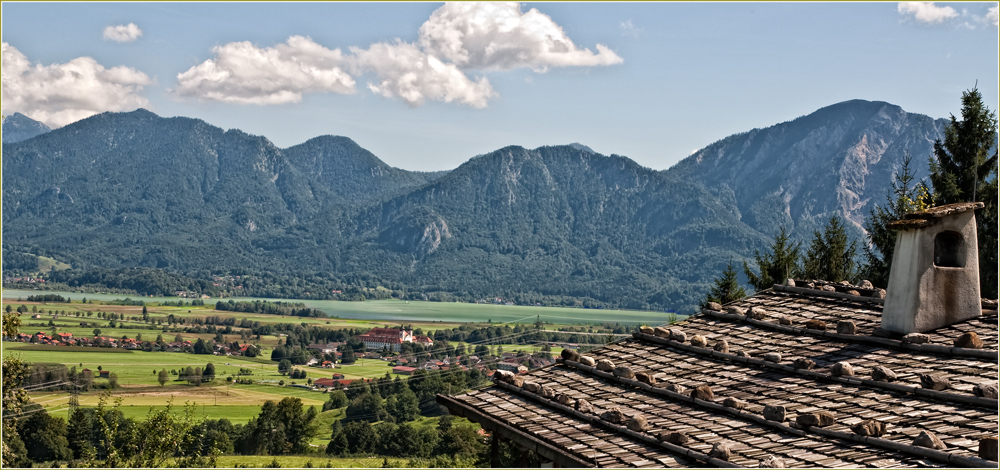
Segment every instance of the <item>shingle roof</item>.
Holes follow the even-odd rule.
[[[778,286],[729,306],[726,312],[708,310],[670,328],[678,330],[672,339],[668,330],[649,331],[587,353],[594,361],[608,360],[619,369],[601,370],[573,356],[523,376],[497,380],[493,386],[452,397],[438,397],[453,413],[466,416],[505,437],[522,432],[546,458],[568,466],[632,467],[755,467],[770,455],[781,458],[786,467],[997,467],[995,460],[980,459],[980,439],[998,435],[997,399],[983,397],[983,386],[997,387],[997,312],[984,310],[984,316],[929,332],[925,344],[914,343],[876,331],[880,323],[881,298]],[[851,426],[873,419],[886,424],[884,436],[859,436]],[[931,432],[947,446],[942,451],[912,445],[921,432]],[[957,348],[954,340],[966,332],[974,332],[984,341],[983,349]],[[893,382],[873,380],[872,372],[881,365],[897,375]],[[951,386],[938,391],[930,379],[923,386],[921,376],[945,376]],[[689,441],[681,445],[658,440],[671,432],[684,432]],[[783,421],[765,419],[765,407],[785,407]],[[808,425],[820,411],[832,413],[834,424]],[[691,391],[706,384],[715,396],[709,399],[693,398]],[[855,375],[837,375],[833,370],[838,362],[849,362]],[[645,418],[647,426],[635,421],[629,430],[628,420],[637,414]],[[829,329],[819,330],[817,324],[804,325],[810,320],[824,321]],[[847,321],[853,322],[855,333],[850,335]],[[616,407],[624,414],[607,413]],[[718,343],[727,341],[728,351]]]

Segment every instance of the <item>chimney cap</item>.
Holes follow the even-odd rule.
[[[903,219],[889,223],[887,227],[897,230],[906,230],[927,227],[935,224],[937,219],[948,216],[982,208],[984,207],[984,202],[964,202],[932,207],[921,211],[905,214]]]
[[[904,215],[904,219],[925,219],[939,218],[972,210],[983,208],[984,202],[964,202],[932,207],[925,210],[911,213]]]

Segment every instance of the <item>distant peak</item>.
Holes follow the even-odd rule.
[[[298,145],[314,144],[337,144],[358,146],[358,144],[352,139],[348,137],[327,134],[312,138]]]
[[[576,149],[590,153],[596,153],[594,150],[587,146],[579,143],[573,142],[575,143],[572,143],[568,144],[568,146]]]

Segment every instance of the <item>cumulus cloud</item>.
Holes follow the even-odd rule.
[[[930,24],[940,23],[959,16],[958,12],[954,9],[947,6],[941,7],[934,4],[934,2],[900,2],[897,7],[897,11],[902,15],[907,16],[911,16],[917,21]]]
[[[173,90],[177,95],[201,99],[243,104],[283,104],[301,101],[303,93],[326,92],[348,94],[355,92],[355,79],[344,70],[345,59],[339,49],[328,49],[318,44],[308,37],[292,36],[283,44],[267,48],[260,48],[248,42],[235,42],[213,48],[214,57],[178,75],[178,86]]]
[[[419,44],[430,54],[453,63],[463,69],[496,70],[507,70],[523,67],[529,67],[537,71],[544,71],[549,67],[584,66],[603,66],[621,63],[623,59],[603,44],[596,44],[597,53],[577,47],[569,38],[560,26],[548,16],[533,8],[523,14],[518,3],[488,3],[458,2],[446,4],[433,12],[431,16],[419,29]]]
[[[110,40],[121,43],[132,42],[138,39],[143,33],[139,27],[132,22],[127,25],[108,26],[103,30],[103,38],[106,40]]]
[[[462,2],[446,4],[437,9],[419,29],[416,43],[400,41],[374,43],[367,47],[351,47],[346,55],[338,49],[328,49],[303,36],[293,36],[284,44],[262,49],[248,42],[231,43],[213,48],[214,57],[178,75],[178,86],[172,90],[177,96],[242,104],[280,104],[300,101],[305,93],[329,92],[346,94],[355,92],[355,78],[369,73],[376,79],[366,87],[377,95],[400,99],[411,106],[420,106],[428,100],[462,104],[477,108],[485,107],[497,94],[486,77],[470,78],[469,71],[501,71],[524,67],[543,72],[552,67],[587,67],[619,64],[624,60],[603,44],[596,44],[596,52],[578,47],[552,19],[534,8],[522,14],[519,3],[481,3]]]
[[[147,75],[133,68],[118,66],[107,69],[90,57],[80,57],[63,64],[44,65],[31,63],[25,55],[4,41],[2,47],[2,100],[5,113],[20,112],[51,127],[60,127],[101,112],[131,110],[148,105],[148,101],[141,93],[144,87],[152,83]]]
[[[986,21],[994,26],[1000,26],[1000,7],[996,6],[992,6],[994,7],[989,8],[988,12],[986,16]]]
[[[395,43],[377,43],[364,50],[353,48],[352,52],[356,58],[356,64],[360,71],[372,71],[378,78],[380,83],[367,85],[372,92],[387,97],[398,97],[411,106],[420,106],[427,99],[446,102],[456,102],[478,108],[487,106],[489,99],[497,95],[485,77],[473,81],[454,64],[446,63],[431,55],[426,54],[415,45],[397,40]]]

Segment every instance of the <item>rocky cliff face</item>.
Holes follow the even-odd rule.
[[[731,136],[708,146],[679,163],[667,172],[702,182],[722,195],[732,192],[742,220],[765,233],[775,233],[782,224],[799,237],[806,237],[832,215],[837,214],[849,222],[858,234],[872,204],[882,202],[895,172],[900,168],[903,157],[908,152],[913,155],[913,167],[919,179],[927,175],[926,157],[931,153],[934,140],[942,135],[947,120],[909,113],[890,103],[853,100],[826,107],[806,116],[770,127]]]

